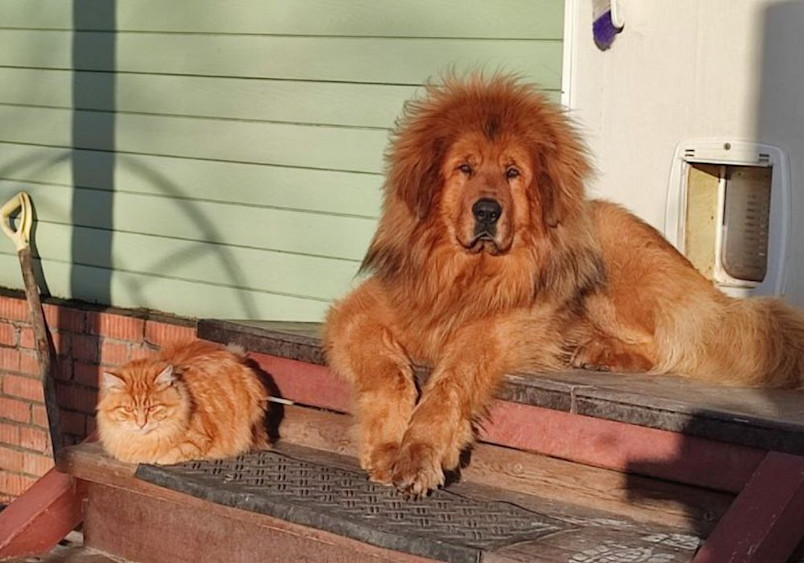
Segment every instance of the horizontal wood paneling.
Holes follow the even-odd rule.
[[[155,235],[144,235],[118,231],[113,233],[96,229],[39,221],[35,233],[36,250],[44,261],[73,262],[80,265],[132,272],[153,272],[163,277],[282,294],[292,288],[294,296],[325,300],[331,299],[351,285],[360,262],[306,256],[219,244],[196,240],[181,240]],[[111,261],[104,260],[99,248],[113,237],[114,243]],[[3,244],[0,250],[12,252],[12,246]],[[309,272],[317,272],[321,275],[311,276]]]
[[[508,0],[502,3],[483,0],[406,0],[402,1],[352,0],[337,3],[330,0],[287,0],[277,1],[255,0],[138,0],[115,2],[114,22],[118,31],[149,31],[351,36],[492,38],[561,39],[563,32],[563,0]],[[108,3],[95,0],[5,0],[0,25],[7,27],[54,29],[72,29],[74,10],[81,11],[81,29],[110,31]]]
[[[383,170],[383,152],[389,133],[384,130],[239,121],[223,121],[207,119],[80,111],[12,106],[0,106],[0,123],[4,124],[0,134],[1,141],[52,146],[140,153],[323,169],[377,173]],[[109,130],[113,119],[114,138],[110,139]]]
[[[86,93],[74,106],[79,109],[241,119],[307,124],[389,128],[399,114],[405,101],[423,92],[423,88],[410,86],[315,82],[139,74],[119,74],[114,79],[114,92],[110,92],[110,78],[104,73],[33,69],[13,68],[0,68],[0,103],[68,108],[73,109],[72,87],[74,78],[85,85]],[[547,91],[547,96],[557,103],[561,92]]]
[[[38,213],[37,247],[50,291],[57,296],[108,300],[121,307],[147,307],[184,315],[321,321],[328,301],[347,291],[373,233],[380,205],[384,153],[393,124],[406,100],[423,91],[421,84],[450,72],[510,70],[539,85],[556,101],[560,98],[564,0],[236,0],[9,0],[0,7],[0,201],[23,189],[31,194]],[[0,245],[0,286],[21,287],[17,264],[9,243]]]
[[[561,42],[553,40],[480,40],[259,36],[133,33],[79,32],[0,29],[0,66],[149,73],[326,81],[340,81],[418,85],[450,68],[495,70],[499,68],[525,73],[531,80],[548,89],[558,89],[561,83]],[[74,35],[82,56],[76,61],[72,59]],[[114,66],[110,62],[109,49],[112,43],[115,47]]]
[[[22,188],[30,194],[36,206],[38,220],[56,223],[135,233],[156,235],[222,244],[352,260],[361,260],[376,226],[375,220],[369,219],[213,202],[175,199],[137,194],[69,188],[39,184],[8,183],[4,181],[0,183],[0,196],[5,201]],[[97,212],[111,208],[111,213]],[[76,207],[74,201],[85,203]]]
[[[313,82],[141,74],[117,74],[110,92],[110,77],[104,73],[79,72],[76,79],[72,71],[11,68],[0,68],[0,103],[73,108],[73,80],[80,80],[87,93],[74,103],[78,109],[226,118],[296,123],[389,128],[407,100],[421,89],[410,86]]]
[[[307,321],[313,322],[322,319],[329,305],[321,301],[209,284],[164,278],[153,274],[144,274],[116,271],[111,273],[105,269],[52,261],[45,261],[40,264],[50,292],[54,295],[67,295],[90,302],[96,301],[98,295],[109,293],[115,306],[131,308],[146,308],[193,318],[259,318],[268,315],[278,320]],[[15,255],[0,253],[0,287],[23,287],[18,257]]]
[[[380,189],[383,179],[379,174],[351,173],[237,163],[206,161],[158,156],[119,153],[0,143],[0,179],[68,186],[73,186],[73,168],[82,170],[80,187],[155,195],[179,199],[195,199],[311,211],[340,215],[352,215],[373,218],[377,216],[381,198]],[[9,194],[18,188],[14,182],[4,182]],[[108,169],[114,171],[110,179]]]

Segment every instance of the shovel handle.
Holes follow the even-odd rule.
[[[32,208],[30,198],[26,192],[20,192],[1,207],[0,208],[0,227],[13,242],[18,253],[29,247],[29,239],[31,227],[33,220]],[[11,216],[16,210],[20,210],[20,220],[18,228],[16,230],[12,228]]]

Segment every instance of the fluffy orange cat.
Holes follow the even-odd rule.
[[[233,456],[252,449],[267,447],[268,443],[264,421],[267,402],[267,393],[256,372],[247,365],[244,356],[203,341],[196,341],[164,350],[157,357],[135,360],[113,371],[103,372],[97,414],[97,424],[102,445],[111,456],[126,462],[139,463],[172,464],[194,459],[212,459]]]

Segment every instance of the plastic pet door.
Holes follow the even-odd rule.
[[[692,263],[701,272],[727,294],[740,297],[753,294],[782,295],[784,291],[784,277],[790,227],[790,175],[787,157],[779,148],[763,144],[742,142],[706,141],[680,144],[676,149],[671,173],[666,212],[665,235]]]

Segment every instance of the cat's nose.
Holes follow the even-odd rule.
[[[142,429],[147,423],[145,417],[139,418],[139,416],[136,420],[136,425],[137,423],[138,427]]]

